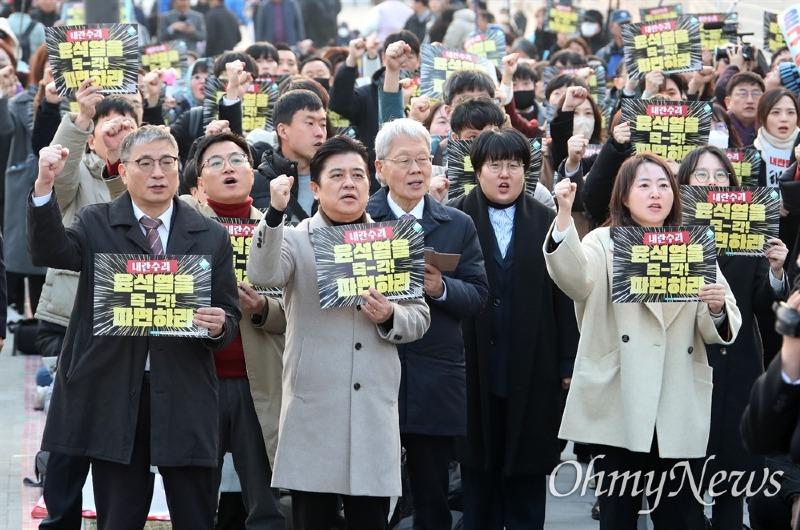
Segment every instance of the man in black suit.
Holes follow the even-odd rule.
[[[427,194],[432,171],[429,133],[419,122],[411,119],[399,119],[385,124],[376,137],[376,168],[385,186],[370,198],[367,210],[375,222],[413,217],[424,231],[425,245],[440,253],[460,255],[455,269],[444,273],[431,264],[425,264],[425,299],[431,310],[431,324],[425,335],[415,342],[398,346],[402,369],[399,399],[401,439],[406,452],[406,462],[411,486],[415,528],[430,530],[450,530],[452,522],[448,505],[449,463],[454,457],[454,437],[466,435],[466,376],[463,343],[460,326],[462,319],[478,316],[487,297],[488,287],[482,254],[473,222],[466,214],[439,203]]]
[[[217,463],[217,384],[212,353],[234,339],[240,314],[229,239],[224,227],[196,212],[174,197],[178,186],[178,148],[167,127],[145,126],[129,134],[122,144],[119,172],[129,190],[111,203],[95,204],[83,209],[69,228],[64,228],[52,187],[69,153],[58,144],[40,150],[39,172],[28,207],[28,245],[33,261],[40,265],[80,272],[78,291],[63,347],[42,444],[42,449],[90,457],[99,529],[141,529],[146,520],[153,486],[150,465],[157,465],[164,481],[173,529],[212,530],[216,505],[215,470]],[[212,281],[211,306],[195,310],[193,323],[208,330],[207,339],[93,336],[93,310],[94,254],[212,255]]]

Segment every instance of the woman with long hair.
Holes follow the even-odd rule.
[[[756,379],[764,370],[764,355],[757,317],[769,319],[773,315],[772,304],[787,294],[787,280],[782,267],[788,251],[781,239],[771,239],[762,257],[719,255],[718,265],[729,283],[741,315],[742,324],[735,341],[731,345],[710,344],[706,346],[709,364],[713,369],[713,385],[710,436],[707,455],[716,457],[708,462],[707,479],[722,470],[729,476],[733,473],[747,473],[764,469],[764,458],[752,454],[744,448],[739,431],[740,421],[749,399],[751,389]],[[679,184],[695,186],[738,186],[739,182],[731,163],[723,151],[713,146],[702,146],[689,154],[681,164],[677,176]],[[743,497],[731,495],[732,484],[723,483],[714,487],[713,528],[740,528],[743,523]]]
[[[695,467],[706,454],[711,416],[712,376],[704,344],[732,344],[742,321],[733,294],[718,267],[715,283],[701,286],[698,301],[667,303],[612,303],[614,243],[610,231],[615,227],[657,227],[681,225],[680,191],[665,159],[648,153],[633,156],[621,166],[611,195],[609,226],[597,228],[580,241],[570,214],[576,193],[576,185],[567,179],[556,184],[555,193],[560,208],[543,246],[548,272],[560,289],[574,300],[581,335],[574,370],[559,434],[560,438],[594,445],[595,467],[607,477],[613,472],[641,475],[652,472],[657,480],[665,481],[661,496],[647,491],[656,530],[704,529],[703,509],[682,479],[681,466]],[[598,484],[601,530],[635,530],[643,491],[630,480],[611,488],[609,483]]]

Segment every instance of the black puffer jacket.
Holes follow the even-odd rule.
[[[370,189],[371,195],[381,187],[374,177],[375,139],[379,130],[379,122],[378,110],[379,106],[378,97],[379,87],[383,82],[385,67],[380,68],[372,75],[372,83],[356,88],[356,84],[359,74],[358,67],[351,68],[345,64],[338,70],[330,92],[329,109],[349,120],[356,129],[356,136],[368,149],[370,156],[369,168],[372,175]]]
[[[251,195],[254,201],[253,205],[261,210],[269,207],[270,197],[270,182],[281,175],[291,176],[295,178],[291,193],[291,197],[287,212],[293,225],[315,214],[318,206],[317,201],[314,201],[311,212],[305,212],[297,200],[299,187],[297,164],[285,158],[278,149],[273,148],[267,144],[263,144],[265,148],[259,165],[255,170],[255,182]]]

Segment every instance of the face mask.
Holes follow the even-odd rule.
[[[595,22],[582,22],[580,29],[581,34],[585,37],[592,37],[596,35],[600,32],[600,25]]]
[[[713,129],[710,132],[708,141],[709,145],[717,147],[721,149],[727,149],[729,144],[729,134],[725,131]]]
[[[595,121],[593,117],[575,116],[573,122],[573,135],[583,135],[585,138],[590,139],[594,131]]]
[[[319,78],[314,78],[314,80],[318,82],[321,86],[322,85],[325,90],[328,91],[330,90],[330,81],[329,79]]]
[[[523,91],[515,91],[513,96],[515,104],[518,109],[526,109],[533,106],[535,103],[535,90],[525,90]]]

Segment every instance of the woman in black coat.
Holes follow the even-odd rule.
[[[734,256],[720,255],[717,261],[735,296],[742,318],[742,324],[735,342],[731,346],[706,345],[709,362],[713,369],[713,384],[711,426],[707,457],[715,456],[708,463],[707,479],[718,471],[750,473],[764,469],[764,458],[750,454],[744,447],[739,427],[754,382],[764,370],[763,353],[756,316],[772,315],[771,304],[786,295],[788,282],[782,267],[788,250],[778,238],[769,241],[764,257]],[[681,164],[678,174],[679,184],[706,186],[729,186],[738,184],[734,169],[725,154],[716,147],[704,146],[690,153]],[[742,497],[730,495],[731,482],[715,486],[715,494],[727,489],[725,494],[714,496],[715,503],[712,510],[714,528],[741,528],[743,521]]]
[[[464,530],[499,530],[503,528],[541,528],[544,522],[547,474],[558,464],[560,449],[557,433],[562,413],[562,386],[568,385],[577,348],[578,330],[572,302],[554,284],[547,273],[540,248],[555,214],[523,191],[524,170],[530,162],[530,149],[526,138],[514,129],[484,132],[473,143],[471,157],[480,184],[467,195],[456,200],[452,205],[468,214],[475,223],[484,257],[489,285],[488,303],[478,316],[464,320],[462,325],[467,365],[467,436],[460,448],[464,494]]]

